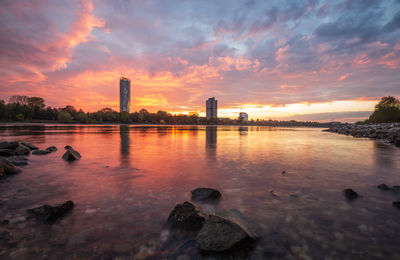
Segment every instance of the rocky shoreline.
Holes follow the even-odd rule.
[[[400,123],[381,123],[379,124],[367,124],[363,125],[349,124],[339,124],[332,126],[328,129],[324,130],[323,131],[341,134],[348,135],[358,138],[367,138],[384,140],[385,142],[394,144],[400,148]]]

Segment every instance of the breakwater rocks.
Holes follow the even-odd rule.
[[[400,123],[383,123],[379,124],[367,124],[363,125],[349,124],[339,124],[332,126],[328,129],[324,130],[323,131],[341,134],[348,135],[358,138],[362,138],[381,139],[389,143],[392,143],[400,147]]]

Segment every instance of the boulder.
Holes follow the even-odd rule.
[[[20,144],[17,148],[16,146],[15,153],[17,155],[29,155],[30,153],[30,149],[22,144]]]
[[[393,190],[385,184],[381,184],[377,186],[378,189],[383,190]]]
[[[243,247],[256,240],[257,236],[251,232],[247,225],[233,210],[228,214],[211,214],[205,222],[202,228],[197,235],[197,248],[203,251],[211,253],[225,252],[236,248]]]
[[[51,152],[53,152],[57,151],[57,148],[55,146],[52,146],[48,147],[44,150]]]
[[[15,154],[14,150],[6,148],[7,149],[0,149],[0,156],[11,156],[15,155]]]
[[[350,189],[347,189],[343,190],[343,191],[345,195],[348,200],[353,200],[358,198],[359,196],[354,190],[349,188]]]
[[[72,149],[72,147],[68,145],[67,145],[63,148],[66,150]]]
[[[191,191],[192,198],[193,200],[202,201],[219,200],[222,195],[221,194],[218,190],[210,188],[198,188],[196,189]]]
[[[67,202],[57,205],[53,206],[48,205],[44,205],[36,208],[28,209],[27,212],[31,214],[37,218],[37,219],[42,221],[46,223],[53,223],[57,220],[63,217],[73,209],[74,205],[75,204],[71,201],[67,201]]]
[[[205,220],[205,216],[202,212],[200,207],[193,203],[189,202],[185,202],[181,204],[177,204],[173,210],[170,214],[167,221],[171,228],[180,228],[188,230],[192,230],[194,231],[198,230],[202,227]]]
[[[69,149],[63,154],[62,159],[63,159],[67,161],[73,161],[81,159],[81,155],[76,151],[73,149],[71,148]]]
[[[13,163],[6,159],[2,159],[0,162],[0,176],[4,177],[6,175],[16,174],[21,172],[22,170],[18,167],[16,167]]]
[[[393,206],[400,209],[400,201],[393,201],[392,204]]]
[[[47,150],[35,150],[31,152],[33,153],[31,154],[36,155],[43,155],[48,154],[51,152]]]
[[[27,147],[31,150],[38,150],[39,148],[31,143],[27,142],[21,142],[21,144],[25,145]]]

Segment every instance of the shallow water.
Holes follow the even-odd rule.
[[[67,258],[128,259],[144,257],[158,251],[168,233],[164,223],[175,205],[190,199],[190,190],[199,187],[216,187],[223,195],[219,209],[237,209],[247,218],[261,239],[249,254],[252,259],[276,258],[291,259],[355,259],[400,258],[398,240],[400,233],[400,210],[392,206],[392,201],[400,199],[400,195],[379,190],[375,187],[383,182],[390,186],[400,185],[400,149],[383,142],[334,134],[311,128],[299,128],[184,126],[54,125],[0,125],[1,140],[29,141],[43,149],[54,144],[59,151],[48,155],[29,155],[29,165],[23,167],[22,173],[0,181],[0,220],[10,220],[10,224],[0,226],[0,258],[61,259]],[[76,205],[71,214],[54,225],[46,225],[27,218],[26,209],[45,204],[53,204],[72,199]],[[82,154],[82,159],[69,164],[61,159],[65,145],[70,145]],[[341,191],[346,188],[352,188],[363,196],[356,201],[348,202]],[[202,205],[206,211],[219,210],[209,205]]]

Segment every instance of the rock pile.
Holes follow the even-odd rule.
[[[400,123],[383,123],[379,124],[367,124],[363,125],[349,124],[338,124],[330,127],[329,129],[323,130],[324,131],[330,132],[347,135],[350,135],[357,138],[362,138],[360,137],[375,139],[382,139],[397,146],[400,146]]]

